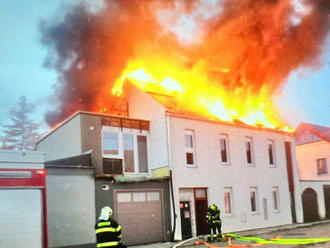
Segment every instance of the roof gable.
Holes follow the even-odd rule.
[[[330,128],[323,126],[307,123],[300,123],[295,132],[296,140],[296,144],[299,145],[310,143],[317,142],[324,140],[325,141],[330,142]]]

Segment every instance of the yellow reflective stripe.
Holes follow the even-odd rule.
[[[105,226],[109,226],[111,224],[110,221],[105,221],[107,222],[102,222],[98,223],[98,227]]]
[[[117,242],[109,242],[101,243],[97,244],[97,247],[109,247],[118,245],[120,242],[116,241]]]
[[[105,228],[101,228],[96,230],[95,233],[98,234],[96,233],[109,232],[117,232],[121,229],[117,230],[118,228],[107,227]]]
[[[119,225],[116,229],[117,232],[121,230],[123,228]]]

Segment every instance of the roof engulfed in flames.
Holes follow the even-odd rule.
[[[88,12],[84,6],[79,6],[67,15],[63,22],[41,27],[44,35],[51,38],[44,42],[57,55],[51,64],[60,72],[61,79],[58,96],[61,100],[60,111],[48,113],[49,124],[55,124],[77,110],[84,110],[110,113],[114,103],[119,103],[122,95],[129,95],[129,92],[122,92],[123,84],[128,81],[144,91],[169,96],[170,101],[158,100],[165,106],[181,113],[194,114],[230,122],[240,121],[250,125],[279,129],[285,131],[291,131],[279,115],[272,101],[273,96],[281,91],[286,79],[291,72],[301,66],[317,67],[320,54],[330,26],[328,18],[330,4],[329,0],[223,0],[201,1],[194,0],[178,1],[174,0],[164,1],[156,0],[148,1],[128,0],[106,2],[102,10],[93,14]]]

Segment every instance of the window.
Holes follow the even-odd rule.
[[[145,202],[146,200],[146,192],[133,192],[133,201],[136,202]]]
[[[248,165],[252,165],[253,163],[253,153],[252,138],[248,137],[246,137],[245,145],[246,149],[246,155],[247,163]]]
[[[232,214],[233,212],[232,205],[233,207],[232,201],[233,203],[232,194],[232,188],[230,187],[224,189],[224,196],[225,210],[225,214]]]
[[[250,187],[250,196],[251,212],[253,213],[257,213],[258,211],[258,207],[257,203],[258,201],[257,196],[258,198],[257,193],[257,189],[256,187],[252,187],[251,189]]]
[[[280,209],[279,206],[279,188],[277,187],[272,187],[272,192],[273,202],[273,206],[274,210],[278,210]]]
[[[142,131],[138,130],[115,128],[116,127],[103,126],[103,144],[102,142],[103,150],[103,159],[110,159],[122,162],[121,169],[116,168],[119,163],[112,163],[110,167],[108,166],[111,169],[104,170],[104,174],[113,174],[109,171],[116,171],[117,173],[121,171],[122,172],[118,174],[127,173],[148,173],[148,164],[147,141],[147,132]],[[104,169],[106,163],[103,163],[103,169]]]
[[[118,133],[110,132],[104,132],[103,135],[103,153],[105,154],[109,154],[118,155],[119,153],[119,146],[118,137]]]
[[[327,166],[327,162],[326,158],[320,158],[322,159],[317,159],[317,174],[319,175],[326,174],[328,173]]]
[[[227,164],[229,162],[228,155],[228,136],[223,134],[221,135],[220,136],[220,147],[221,163],[223,164]]]
[[[146,136],[138,135],[137,138],[138,153],[139,163],[139,172],[148,172],[148,165],[147,148],[147,138]]]
[[[185,140],[186,158],[186,164],[189,165],[194,165],[194,132],[190,130],[186,130],[185,133]]]
[[[272,140],[268,140],[267,144],[268,146],[268,151],[269,165],[274,166],[275,164],[275,148],[274,141]]]
[[[134,136],[133,134],[125,133],[123,134],[124,152],[124,160],[125,172],[134,172]]]

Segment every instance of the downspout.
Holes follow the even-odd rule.
[[[173,189],[172,170],[170,165],[171,161],[171,149],[170,130],[170,119],[167,112],[165,113],[166,117],[167,136],[167,144],[168,160],[170,172],[170,189],[172,205],[173,213],[173,228],[171,234],[171,241],[174,241],[174,237],[176,226],[176,219],[177,217],[175,209],[174,196]]]

